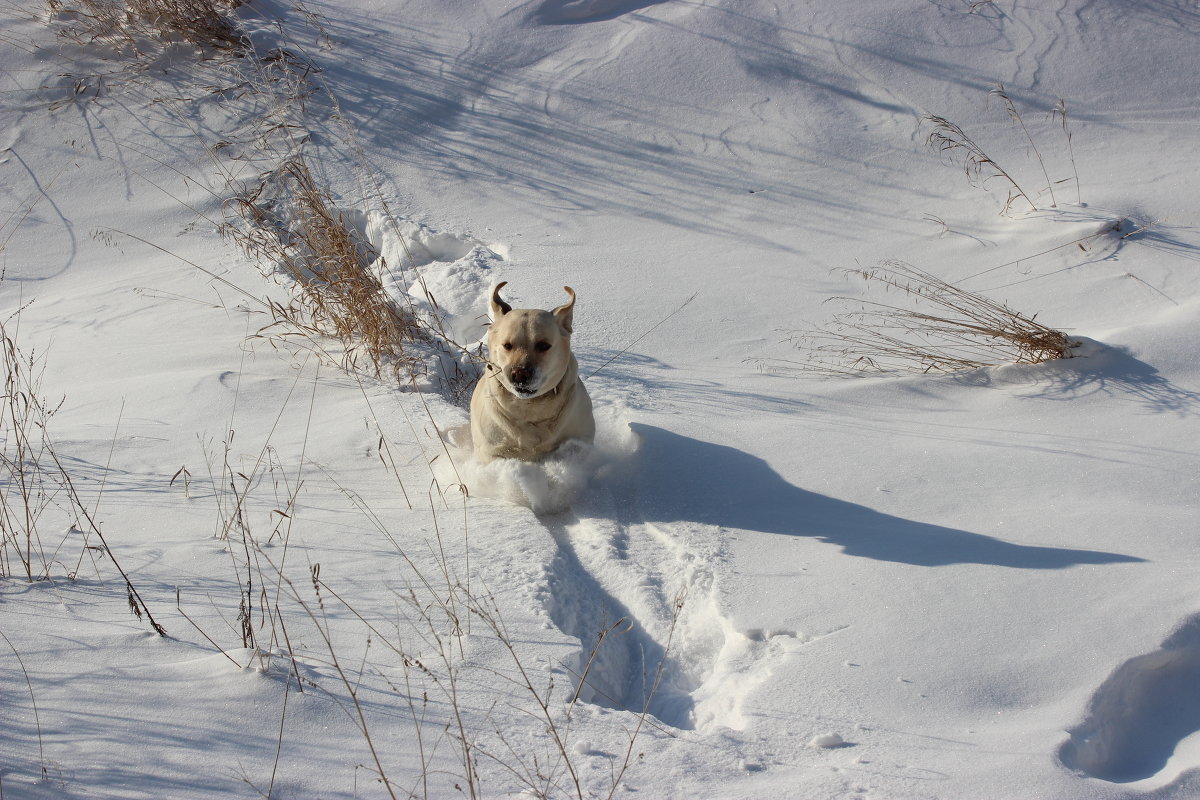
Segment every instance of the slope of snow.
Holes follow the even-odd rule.
[[[287,289],[218,234],[230,179],[248,181],[275,164],[248,144],[254,120],[278,111],[237,95],[238,66],[172,44],[134,75],[125,59],[55,36],[65,20],[4,10],[0,174],[7,189],[0,319],[42,378],[51,441],[112,552],[106,555],[59,488],[37,524],[51,579],[27,582],[6,544],[0,676],[5,711],[0,788],[14,798],[597,796],[752,798],[1190,798],[1200,792],[1196,562],[1200,316],[1195,45],[1200,16],[1184,2],[1098,0],[820,4],[747,0],[415,0],[402,4],[341,0],[294,6],[253,2],[237,12],[261,52],[282,45],[320,68],[293,133],[344,215],[382,255],[383,285],[403,306],[443,314],[447,334],[470,350],[483,338],[488,287],[504,279],[515,307],[553,307],[568,284],[577,292],[575,349],[597,412],[598,441],[535,465],[470,463],[463,398],[433,376],[419,387],[341,370],[309,342],[278,337],[262,301]],[[955,373],[829,381],[778,367],[799,357],[789,335],[831,318],[830,298],[864,291],[837,270],[903,259],[1080,338],[1079,358]],[[1031,193],[1038,210],[1012,202],[1001,178],[977,187],[925,145],[927,113],[954,121]],[[130,614],[119,563],[167,636]],[[988,92],[1004,83],[1039,152]],[[1063,99],[1071,138],[1048,112]]]

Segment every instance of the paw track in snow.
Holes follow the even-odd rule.
[[[572,442],[535,464],[501,458],[482,465],[470,459],[470,436],[466,425],[448,431],[448,444],[471,497],[500,499],[531,508],[556,544],[555,555],[545,566],[545,587],[538,595],[555,627],[580,641],[579,651],[564,667],[580,701],[648,715],[679,729],[745,728],[742,705],[751,692],[766,681],[793,632],[738,631],[721,611],[716,583],[717,527],[700,523],[649,522],[638,508],[640,440],[616,408],[602,406],[597,409],[597,444]],[[457,479],[444,469],[438,480],[448,485]]]
[[[613,548],[613,539],[628,533],[616,527],[606,530],[590,521],[573,520],[548,526],[559,548],[548,570],[549,600],[547,609],[556,627],[580,640],[580,649],[574,664],[565,664],[582,701],[607,707],[640,712],[644,709],[662,721],[679,728],[692,728],[692,685],[679,671],[676,657],[667,651],[668,642],[656,622],[670,623],[671,611],[649,620],[616,591],[611,592],[593,572],[597,551]]]
[[[581,493],[570,512],[542,520],[557,544],[557,555],[547,569],[547,610],[556,627],[581,641],[575,663],[566,665],[583,701],[638,713],[644,710],[662,722],[681,729],[743,728],[742,701],[769,676],[775,642],[763,636],[756,640],[738,632],[721,612],[714,575],[715,531],[711,526],[653,524],[641,519],[637,508],[635,470],[628,461],[617,473],[627,476],[624,483],[612,478]]]
[[[484,243],[467,236],[438,231],[410,220],[397,219],[372,211],[363,217],[362,226],[364,234],[388,262],[395,267],[422,267],[436,262],[452,263],[465,258],[478,248],[491,252]]]
[[[1093,695],[1085,721],[1070,731],[1070,739],[1059,749],[1059,758],[1065,766],[1094,778],[1116,783],[1129,783],[1151,779],[1164,783],[1174,780],[1180,773],[1200,766],[1200,704],[1200,614],[1190,618],[1168,638],[1158,650],[1129,660],[1115,671]]]

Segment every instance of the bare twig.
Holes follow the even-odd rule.
[[[681,311],[688,305],[698,296],[698,292],[693,294],[688,298],[673,311],[661,319],[650,328],[636,338],[614,355],[586,376],[585,375],[584,380],[590,379],[626,353],[634,346],[667,321]]]

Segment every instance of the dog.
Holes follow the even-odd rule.
[[[591,402],[578,372],[578,363],[570,348],[575,292],[564,286],[570,301],[552,310],[514,309],[498,294],[508,282],[500,282],[493,288],[488,306],[492,322],[486,337],[488,357],[486,370],[477,383],[471,399],[471,433],[476,461],[484,464],[500,457],[534,462],[552,452],[569,439],[591,442],[596,434]]]

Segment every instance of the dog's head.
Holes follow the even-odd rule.
[[[489,361],[487,366],[491,377],[497,378],[507,390],[517,398],[532,399],[550,391],[561,381],[571,362],[570,343],[575,295],[571,287],[564,287],[570,298],[569,302],[551,311],[513,308],[500,298],[499,292],[507,283],[502,281],[493,288],[489,305],[492,322],[487,335]]]

